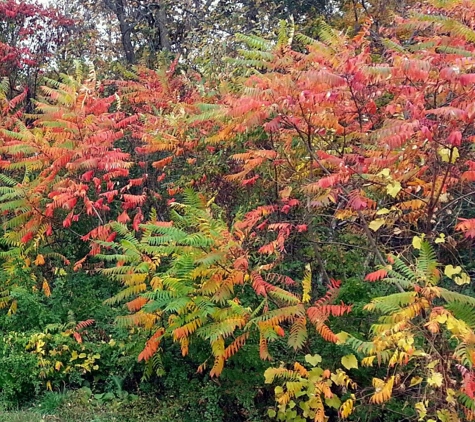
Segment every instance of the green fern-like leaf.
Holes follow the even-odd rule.
[[[444,288],[438,288],[441,297],[449,304],[454,303],[458,303],[464,305],[469,305],[473,307],[475,307],[475,298],[456,292],[448,290]]]
[[[246,44],[249,48],[256,49],[263,51],[271,51],[273,48],[273,44],[267,40],[261,37],[254,35],[253,35],[236,34],[236,39]]]
[[[307,340],[308,334],[306,326],[306,318],[298,318],[292,325],[290,330],[290,334],[288,344],[296,350],[301,349]]]
[[[414,299],[417,295],[416,292],[408,291],[409,292],[404,292],[392,294],[388,296],[380,297],[374,299],[365,307],[367,310],[379,312],[383,314],[390,314],[397,311],[401,309],[401,307],[413,303]]]
[[[415,13],[412,15],[421,22],[428,22],[434,24],[438,26],[444,31],[448,31],[454,36],[458,36],[463,38],[467,41],[471,42],[475,42],[475,31],[468,27],[458,20],[453,19],[445,16],[437,15],[426,15]]]

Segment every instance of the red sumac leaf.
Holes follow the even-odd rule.
[[[367,281],[374,282],[382,279],[386,277],[387,275],[387,270],[385,269],[380,269],[378,270],[373,272],[367,275],[366,274],[365,280]]]

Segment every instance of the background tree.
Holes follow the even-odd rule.
[[[156,1],[152,0],[104,0],[100,2],[93,2],[85,0],[64,3],[64,12],[69,16],[84,16],[83,23],[96,25],[95,31],[102,35],[96,42],[104,44],[98,50],[110,49],[116,53],[115,59],[122,59],[128,64],[136,63],[141,58],[154,61],[158,53],[163,52],[179,53],[184,58],[189,59],[190,64],[205,52],[220,45],[225,41],[229,44],[234,42],[234,35],[240,32],[272,33],[279,20],[293,17],[298,24],[305,25],[313,20],[315,16],[323,13],[330,14],[334,5],[322,1],[316,2],[291,2],[276,0],[271,3],[259,1],[232,2],[223,0],[215,2],[206,0],[171,2],[167,0]],[[228,47],[222,54],[231,52]]]
[[[0,2],[0,47],[1,51],[0,76],[7,77],[9,88],[8,96],[13,97],[25,88],[29,89],[28,98],[34,97],[39,83],[39,77],[48,64],[52,64],[55,58],[53,57],[68,40],[73,26],[73,20],[66,18],[54,9],[12,0]]]

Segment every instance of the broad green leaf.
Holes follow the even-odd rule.
[[[275,418],[277,414],[277,412],[273,409],[268,409],[267,413],[270,418]]]
[[[338,396],[334,395],[333,396],[332,398],[327,398],[325,399],[325,403],[328,407],[332,407],[335,409],[339,409],[339,408],[341,405],[341,401]]]
[[[313,366],[317,366],[318,364],[322,362],[322,360],[321,356],[317,354],[313,355],[312,355],[309,354],[305,355],[305,361],[308,363]]]
[[[358,362],[356,357],[352,354],[341,357],[341,361],[342,365],[348,370],[353,368],[357,369],[358,367]]]
[[[267,384],[271,384],[273,382],[274,376],[272,372],[269,369],[264,372],[265,382]]]
[[[324,370],[320,367],[314,367],[313,369],[308,372],[308,374],[307,378],[310,383],[315,383],[319,381],[321,381]]]

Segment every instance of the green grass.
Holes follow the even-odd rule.
[[[161,420],[165,421],[165,419],[158,419],[154,417],[150,419],[146,419],[139,416],[135,417],[135,416],[118,412],[108,411],[105,409],[94,411],[89,410],[85,412],[81,409],[71,409],[67,411],[60,409],[58,413],[53,415],[42,415],[33,411],[22,411],[0,412],[0,422],[140,422],[158,422]]]
[[[118,414],[110,414],[102,412],[94,413],[89,411],[84,413],[80,409],[77,413],[72,408],[70,412],[62,412],[61,414],[51,415],[42,415],[36,412],[30,411],[0,412],[0,422],[117,422],[128,421],[132,422],[138,419],[131,419],[126,416],[124,417]],[[145,418],[142,422],[148,422]]]
[[[152,397],[138,397],[132,401],[119,400],[118,398],[105,402],[99,402],[83,391],[78,390],[74,392],[60,393],[47,393],[37,402],[27,409],[17,410],[0,410],[0,422],[163,422],[183,422],[180,416],[180,406],[177,402],[175,406],[163,403]]]
[[[55,419],[45,419],[36,413],[32,412],[24,411],[20,411],[16,412],[0,412],[0,422],[41,422],[52,421]]]

